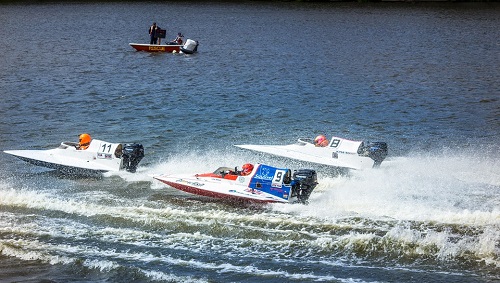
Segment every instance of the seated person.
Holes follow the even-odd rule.
[[[314,140],[314,145],[318,147],[324,147],[328,146],[329,142],[327,138],[323,135],[318,135]]]
[[[90,135],[86,133],[79,135],[79,144],[77,148],[77,149],[82,150],[86,150],[89,146],[92,140]]]
[[[234,171],[233,170],[229,170],[223,173],[222,176],[226,179],[236,180],[237,176],[246,176],[251,174],[254,168],[253,164],[247,163],[242,166],[242,170],[238,170],[237,166],[236,168],[235,166]]]
[[[169,45],[182,45],[183,43],[183,35],[179,32],[177,35],[177,36],[174,40],[167,43]]]
[[[254,166],[252,164],[248,163],[247,163],[242,166],[242,170],[240,171],[240,175],[242,176],[246,176],[250,174],[251,174],[252,170],[253,172]]]

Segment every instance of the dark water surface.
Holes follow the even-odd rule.
[[[137,173],[106,174],[103,178],[70,178],[29,164],[0,153],[0,282],[449,282],[496,282],[500,280],[500,49],[500,13],[499,4],[356,4],[264,3],[145,3],[0,5],[0,149],[51,149],[64,140],[76,140],[79,133],[88,132],[98,139],[119,142],[141,142],[147,153]],[[248,207],[190,196],[151,180],[151,174],[205,172],[221,166],[237,166],[249,161],[296,169],[311,165],[249,152],[231,146],[243,143],[292,143],[299,137],[313,137],[319,133],[359,140],[380,140],[389,142],[390,155],[380,168],[339,177],[326,168],[318,168],[319,184],[308,205],[276,205]],[[165,29],[170,40],[179,32],[200,42],[198,55],[136,53],[127,43],[148,41],[147,29],[154,20]]]

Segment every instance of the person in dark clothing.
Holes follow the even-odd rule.
[[[157,44],[158,36],[158,32],[159,28],[156,24],[156,22],[154,22],[152,26],[150,26],[149,30],[150,40],[150,44]]]

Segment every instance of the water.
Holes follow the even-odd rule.
[[[101,178],[80,178],[63,176],[0,153],[0,190],[0,282],[492,282],[500,281],[500,159],[498,141],[500,137],[499,32],[500,13],[498,4],[358,4],[260,3],[234,4],[138,3],[13,5],[0,5],[0,114],[0,149],[51,149],[64,140],[76,140],[79,133],[88,132],[98,139],[120,142],[141,142],[147,151],[137,173],[106,174]],[[313,137],[320,133],[360,140],[381,140],[389,143],[390,155],[379,169],[337,176],[328,168],[318,167],[319,184],[307,205],[243,206],[184,194],[152,180],[150,174],[206,172],[221,166],[239,166],[246,162],[258,162],[295,169],[314,166],[237,149],[232,144],[251,143],[292,143],[299,137]],[[194,55],[136,53],[127,43],[148,41],[147,28],[155,20],[171,39],[179,32],[200,42],[199,53]]]

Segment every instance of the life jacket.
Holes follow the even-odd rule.
[[[85,150],[90,146],[90,142],[88,143],[80,144],[78,149],[81,150]]]

